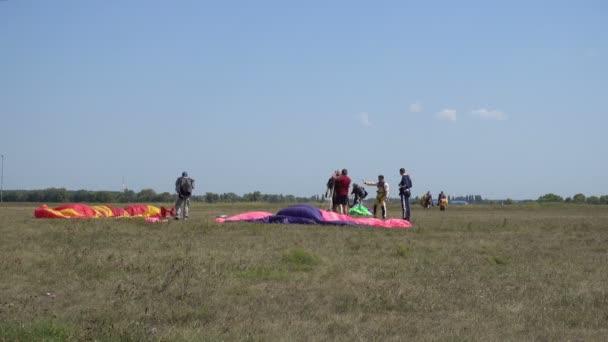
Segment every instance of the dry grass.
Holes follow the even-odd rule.
[[[251,340],[354,341],[359,340],[482,341],[606,341],[608,329],[608,206],[487,206],[449,207],[447,211],[413,209],[414,229],[397,231],[367,228],[292,225],[234,224],[219,225],[214,222],[215,215],[257,210],[276,212],[280,205],[197,205],[192,208],[191,220],[150,225],[138,219],[58,220],[37,220],[32,217],[34,206],[0,206],[0,340],[99,340],[230,341]],[[391,206],[389,212],[398,217],[399,209]]]

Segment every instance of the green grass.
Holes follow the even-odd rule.
[[[215,224],[214,216],[256,210],[275,212],[283,205],[256,204],[206,205],[198,203],[191,208],[191,220],[149,224],[140,219],[40,220],[32,218],[35,205],[0,205],[0,341],[146,341],[314,341],[321,340],[342,341],[365,340],[400,341],[606,341],[608,329],[608,207],[567,205],[451,206],[444,212],[413,207],[413,230],[390,230],[360,227],[252,224]],[[399,207],[391,206],[388,213],[398,218]]]
[[[290,271],[312,271],[315,265],[318,265],[320,262],[318,258],[311,254],[307,252],[300,249],[296,249],[287,253],[283,255],[282,260],[287,267]]]
[[[0,339],[8,341],[45,341],[49,342],[70,340],[76,337],[74,334],[76,330],[74,327],[67,326],[51,321],[39,321],[24,323],[14,321],[0,322]]]

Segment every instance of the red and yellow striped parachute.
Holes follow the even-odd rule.
[[[167,209],[164,207],[159,208],[151,205],[145,205],[139,204],[135,205],[131,205],[121,208],[104,205],[91,206],[83,204],[68,204],[54,208],[50,208],[45,204],[34,210],[34,216],[37,218],[94,218],[141,217],[145,218],[152,217],[163,218],[174,214],[173,208]]]

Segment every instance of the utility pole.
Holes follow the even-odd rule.
[[[3,172],[4,160],[4,156],[2,153],[1,158],[1,163],[0,180],[0,203],[3,203]]]

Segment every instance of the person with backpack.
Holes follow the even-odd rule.
[[[405,167],[400,169],[401,180],[399,184],[399,192],[401,200],[401,204],[403,217],[404,220],[410,220],[410,205],[409,201],[411,194],[411,190],[412,184],[411,177],[406,172]]]
[[[184,219],[188,219],[189,215],[189,200],[192,194],[194,188],[194,184],[195,180],[187,176],[189,174],[185,171],[182,172],[182,176],[177,179],[175,183],[175,188],[177,195],[175,206],[176,213],[175,220]]]
[[[358,205],[362,205],[363,200],[367,197],[368,194],[364,187],[358,185],[358,184],[354,183],[353,185],[351,194],[355,196],[354,197],[353,203],[350,207],[352,208]]]
[[[385,219],[387,218],[387,212],[386,203],[389,197],[389,187],[388,183],[384,179],[383,175],[378,175],[378,181],[376,182],[367,181],[363,180],[363,184],[370,186],[377,186],[377,194],[376,201],[373,208],[373,214],[375,219],[377,212],[377,207],[380,206],[382,210],[382,218]]]

